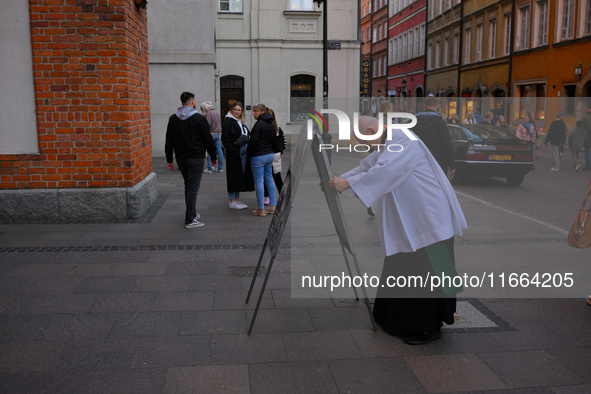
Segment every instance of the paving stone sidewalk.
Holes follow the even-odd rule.
[[[246,335],[256,302],[244,303],[251,280],[248,267],[256,265],[271,217],[254,217],[249,212],[256,207],[254,193],[245,193],[242,199],[250,209],[239,211],[227,209],[225,173],[204,174],[197,202],[204,228],[184,229],[184,202],[180,172],[168,172],[163,158],[155,157],[154,170],[158,176],[159,199],[142,219],[133,221],[31,222],[0,224],[0,392],[5,393],[400,393],[591,393],[591,308],[585,302],[586,293],[577,298],[494,298],[462,299],[456,325],[446,328],[442,339],[424,346],[408,346],[399,338],[373,331],[366,306],[349,298],[292,298],[292,258],[317,264],[311,257],[291,256],[287,247],[279,250],[252,335]],[[531,268],[569,266],[589,284],[590,253],[566,247],[564,234],[557,230],[460,195],[460,200],[471,229],[455,241],[458,266],[477,269],[490,266]],[[340,248],[318,192],[313,167],[307,164],[284,243],[326,243],[328,248],[316,247],[311,255],[339,254]],[[360,261],[380,256],[375,237],[377,223],[353,197],[343,195],[342,202],[348,215],[352,236],[358,244]],[[354,161],[336,160],[334,168],[347,168]]]

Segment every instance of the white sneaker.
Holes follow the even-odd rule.
[[[202,172],[207,173],[212,173],[212,171],[207,169],[203,169],[205,170]]]
[[[559,168],[553,167],[550,169],[553,171],[559,171]]]
[[[230,209],[234,209],[238,210],[243,209],[241,205],[240,205],[238,201],[234,201],[229,203],[229,207]]]
[[[579,164],[577,164],[574,170],[576,172],[580,169],[581,165]]]
[[[236,201],[235,201],[240,207],[240,209],[247,209],[248,207],[247,205],[238,200]]]
[[[203,227],[204,225],[204,223],[200,222],[196,219],[194,219],[193,222],[190,223],[185,225],[185,228],[189,229],[190,228],[194,228]]]
[[[222,173],[225,171],[222,169],[217,169],[214,171]]]

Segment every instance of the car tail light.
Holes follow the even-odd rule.
[[[466,159],[469,160],[477,160],[479,161],[488,160],[488,155],[484,153],[482,153],[475,151],[474,145],[470,144],[468,147],[466,154]]]

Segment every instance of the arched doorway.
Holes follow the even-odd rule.
[[[229,75],[220,78],[220,111],[223,117],[228,112],[230,105],[237,101],[244,105],[244,78],[239,76],[233,75]]]
[[[415,104],[414,109],[415,107],[415,113],[421,112],[423,108],[423,104],[424,90],[421,86],[417,86],[415,90]]]

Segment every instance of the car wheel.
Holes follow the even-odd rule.
[[[509,185],[512,186],[517,186],[521,185],[524,180],[525,176],[526,175],[521,175],[513,174],[515,175],[510,175],[506,177],[506,179]]]

